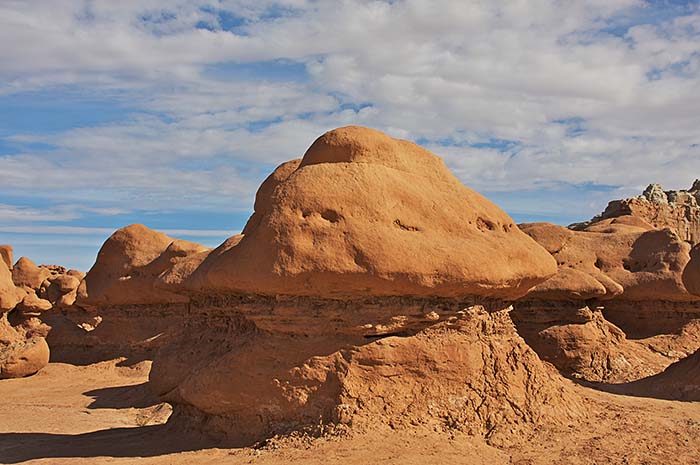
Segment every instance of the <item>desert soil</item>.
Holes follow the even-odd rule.
[[[0,381],[0,463],[95,465],[102,464],[166,465],[249,464],[415,464],[700,464],[700,402],[683,402],[617,395],[589,387],[574,386],[590,406],[590,417],[579,423],[557,428],[541,428],[524,441],[500,449],[456,431],[436,431],[424,428],[393,430],[386,427],[319,439],[283,438],[252,447],[231,449],[221,447],[207,438],[175,430],[165,423],[170,412],[169,405],[157,403],[146,387],[150,361],[126,367],[123,359],[84,366],[52,363],[34,377]]]

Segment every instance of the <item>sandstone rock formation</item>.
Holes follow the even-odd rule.
[[[16,307],[19,302],[35,303],[29,298],[26,290],[16,287],[12,280],[13,276],[4,260],[0,260],[0,379],[22,377],[36,373],[48,363],[49,357],[49,350],[44,338],[48,328],[40,323],[37,319],[30,316],[14,325],[8,320],[8,313]]]
[[[592,231],[615,219],[624,219],[628,221],[630,217],[649,225],[654,228],[661,229],[667,227],[675,230],[681,239],[694,245],[700,242],[700,208],[697,204],[700,200],[700,180],[696,180],[690,190],[670,191],[664,191],[659,184],[652,184],[648,186],[641,196],[610,202],[604,212],[587,222],[571,225],[572,229]]]
[[[437,427],[466,429],[498,442],[505,432],[525,431],[537,422],[566,422],[584,413],[579,400],[566,384],[525,345],[510,322],[507,300],[519,297],[557,271],[554,259],[514,225],[511,219],[491,202],[460,184],[437,157],[409,142],[396,140],[374,130],[349,126],[322,135],[301,159],[283,164],[263,183],[256,198],[255,211],[241,237],[232,238],[207,255],[178,292],[190,293],[187,326],[158,351],[150,376],[151,387],[174,407],[173,422],[197,422],[198,427],[216,430],[233,440],[248,441],[293,428],[330,422],[361,426],[369,422],[428,423]]]
[[[551,257],[520,231],[506,214],[484,197],[462,185],[446,168],[442,160],[421,147],[366,128],[346,127],[326,133],[314,142],[301,161],[283,164],[265,183],[256,200],[256,211],[246,228],[241,243],[218,256],[209,257],[193,274],[189,284],[195,290],[343,297],[357,295],[465,296],[478,295],[509,299],[516,298],[556,270]]]
[[[39,267],[27,257],[21,257],[15,264],[12,270],[12,279],[16,286],[36,290],[40,289],[43,282],[53,274],[50,269],[46,267]]]
[[[40,291],[40,295],[54,307],[58,308],[69,307],[75,302],[77,295],[78,288],[81,282],[80,275],[75,273],[71,274],[66,273],[48,278],[42,284]]]
[[[682,347],[694,348],[700,346],[700,339],[693,334],[682,337],[682,341],[670,340],[669,336],[644,341],[630,340],[623,330],[606,319],[602,311],[603,307],[590,307],[584,302],[550,301],[529,300],[517,303],[511,315],[519,333],[542,359],[550,362],[566,375],[595,382],[624,382],[643,378],[660,372],[671,362],[685,356],[686,352],[677,351]]]
[[[0,314],[12,310],[23,298],[26,292],[23,290],[16,287],[12,280],[12,274],[4,261],[0,261]]]
[[[162,342],[169,329],[182,326],[187,313],[188,297],[172,292],[180,289],[182,281],[194,270],[209,253],[209,249],[187,241],[177,240],[141,225],[136,224],[119,229],[105,243],[99,252],[96,262],[87,274],[74,270],[69,270],[45,280],[38,295],[52,303],[53,311],[42,313],[42,319],[53,328],[48,338],[54,360],[78,364],[84,364],[121,357],[140,359],[149,358]]]
[[[528,297],[543,300],[584,300],[594,298],[606,300],[614,298],[631,301],[659,300],[664,301],[696,301],[696,297],[688,293],[682,282],[682,274],[690,258],[690,246],[671,229],[641,231],[583,232],[570,230],[560,226],[543,223],[520,225],[523,230],[549,251],[557,260],[559,267],[557,275],[533,289]]]
[[[13,258],[13,248],[9,245],[0,245],[0,261],[4,262],[9,270],[13,270],[12,269],[14,263]]]
[[[0,379],[24,377],[35,373],[48,364],[49,360],[49,348],[44,337],[48,329],[35,321],[30,325],[14,325],[9,324],[6,313],[0,316]]]
[[[690,254],[691,259],[684,270],[682,278],[686,289],[692,294],[700,296],[700,245],[693,247]]]
[[[549,224],[520,225],[522,229],[550,252],[558,262],[558,271],[556,275],[533,289],[517,306],[513,316],[521,333],[543,358],[553,363],[565,373],[593,381],[627,381],[640,378],[659,372],[666,366],[700,347],[700,334],[695,335],[691,330],[700,319],[700,305],[697,297],[688,292],[684,283],[684,271],[690,260],[690,245],[671,228],[656,229],[642,218],[634,216],[619,216],[600,220],[579,231]],[[662,197],[663,192],[651,187],[646,194],[651,201]],[[625,332],[629,333],[634,340],[627,339]],[[594,311],[599,305],[603,312]]]
[[[77,305],[85,307],[100,305],[104,306],[115,305],[186,302],[187,298],[167,290],[167,285],[180,280],[172,277],[174,265],[193,255],[198,255],[209,250],[197,244],[175,239],[136,223],[116,231],[105,243],[100,250],[96,262],[86,275],[78,290]],[[163,281],[163,286],[158,287],[159,277],[166,272],[170,278]]]

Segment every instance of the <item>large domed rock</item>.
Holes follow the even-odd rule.
[[[82,281],[78,289],[76,303],[81,306],[95,306],[182,302],[186,302],[188,298],[155,286],[160,275],[169,271],[177,261],[185,257],[209,250],[197,244],[172,238],[163,233],[152,230],[143,225],[135,224],[118,230],[105,242],[98,254],[96,262]]]
[[[190,288],[196,292],[213,291],[334,297],[406,295],[458,297],[471,295],[515,299],[557,271],[551,256],[517,228],[509,216],[487,199],[463,185],[449,172],[440,158],[411,142],[394,139],[376,130],[351,126],[330,131],[315,141],[301,160],[284,164],[263,184],[256,199],[255,213],[246,227],[240,244],[221,254],[207,258],[190,279]]]

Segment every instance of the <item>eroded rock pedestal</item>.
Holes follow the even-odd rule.
[[[439,158],[417,146],[365,128],[349,127],[329,132],[318,139],[301,159],[281,165],[262,185],[242,238],[232,239],[207,255],[190,275],[180,274],[183,292],[190,296],[190,311],[186,327],[157,353],[149,384],[174,407],[173,422],[218,432],[232,441],[249,442],[289,429],[314,427],[322,423],[341,423],[360,427],[381,421],[394,425],[421,423],[467,430],[498,442],[543,422],[566,422],[582,413],[579,401],[566,383],[530,349],[516,333],[508,315],[508,300],[516,299],[557,271],[553,258],[513,224],[512,220],[494,204],[462,185],[449,172]]]
[[[206,430],[235,443],[245,443],[297,429],[312,429],[320,424],[345,424],[357,429],[383,423],[395,427],[424,424],[444,429],[457,429],[484,436],[493,443],[516,441],[537,424],[567,423],[585,414],[580,400],[552,367],[544,364],[516,333],[508,314],[511,309],[501,302],[477,303],[442,299],[380,298],[368,300],[338,301],[304,298],[278,299],[221,297],[217,302],[207,299],[195,301],[190,319],[182,334],[158,352],[150,377],[151,388],[174,406],[173,422],[198,430]]]

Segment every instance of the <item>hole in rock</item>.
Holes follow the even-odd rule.
[[[478,230],[482,230],[486,229],[492,231],[496,229],[497,229],[497,225],[493,222],[489,220],[486,220],[482,218],[477,218],[476,222]]]
[[[394,225],[405,231],[411,231],[413,232],[420,231],[420,228],[413,226],[407,225],[403,223],[398,219],[394,220]]]
[[[330,222],[334,223],[339,221],[340,217],[339,213],[333,210],[329,209],[325,210],[321,213],[321,217],[326,220]]]

